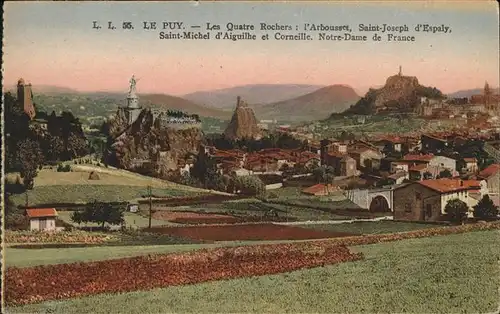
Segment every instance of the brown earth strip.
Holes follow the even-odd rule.
[[[112,293],[145,290],[167,286],[191,284],[216,280],[272,274],[362,259],[362,254],[350,252],[345,246],[322,247],[310,242],[295,244],[282,244],[229,248],[222,248],[185,253],[143,256],[131,258],[94,262],[39,266],[30,268],[9,267],[6,272],[6,303],[10,305],[24,304],[104,293]]]
[[[267,224],[222,225],[202,226],[178,227],[156,227],[143,229],[148,232],[153,232],[177,236],[199,240],[228,241],[247,240],[292,240],[315,239],[319,239],[352,236],[356,234],[348,233],[324,231],[267,223]]]

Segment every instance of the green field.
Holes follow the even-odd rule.
[[[169,207],[163,207],[159,206],[155,207],[155,210],[176,211],[191,211],[203,213],[207,213],[228,214],[243,217],[253,216],[254,217],[263,217],[263,215],[272,209],[276,211],[279,217],[293,221],[302,221],[341,220],[352,219],[351,216],[340,215],[320,210],[287,205],[266,203],[254,198],[249,199],[243,199],[232,201],[227,201],[217,204],[204,204],[187,206]],[[148,207],[147,205],[141,205],[141,211],[146,212]]]
[[[442,227],[444,226],[433,224],[416,223],[406,222],[383,221],[373,222],[365,222],[361,221],[359,222],[336,224],[325,224],[303,225],[301,227],[334,232],[345,232],[357,234],[381,234],[403,232],[431,228]]]
[[[495,230],[435,237],[361,246],[353,248],[365,255],[365,260],[274,275],[221,281],[185,286],[181,286],[119,294],[109,294],[9,308],[10,313],[42,312],[47,313],[150,313],[183,312],[267,312],[374,313],[378,312],[421,313],[483,313],[496,311],[498,307],[498,291],[500,271],[498,261],[500,257],[499,232]]]
[[[266,243],[276,243],[306,241],[311,240],[299,240],[295,241],[287,240],[281,241],[224,241],[208,244],[175,244],[153,245],[129,245],[128,241],[123,243],[123,245],[114,245],[104,244],[100,246],[87,247],[31,249],[6,247],[5,258],[5,262],[6,266],[27,267],[42,265],[70,263],[77,262],[94,261],[153,254],[190,251],[205,248],[212,248],[224,246],[229,246],[250,245]],[[159,238],[156,244],[160,243],[164,236]]]
[[[94,200],[107,202],[130,201],[138,199],[148,194],[147,189],[151,185],[153,195],[163,197],[171,197],[193,196],[210,193],[208,190],[199,189],[137,174],[128,171],[110,168],[99,167],[94,165],[72,165],[72,172],[58,172],[53,169],[44,169],[39,172],[34,182],[34,188],[28,191],[28,199],[30,204],[59,203],[86,203]],[[24,205],[26,201],[26,194],[12,195],[11,200],[17,205]],[[89,175],[91,171],[98,173],[100,179],[96,180],[90,180]],[[15,178],[18,174],[12,173],[6,175],[11,181],[15,182]]]
[[[346,209],[357,209],[361,207],[348,200],[342,192],[334,192],[327,196],[319,196],[309,195],[302,193],[303,188],[295,187],[286,187],[284,188],[268,191],[266,198],[268,202],[275,202],[284,203],[291,206],[297,205],[323,209],[327,210]]]
[[[149,218],[136,213],[126,212],[124,214],[125,226],[135,228],[144,228],[149,226]],[[58,211],[58,216],[60,219],[77,227],[81,226],[84,227],[97,227],[101,225],[94,223],[83,223],[79,225],[72,222],[71,217],[72,211]],[[151,219],[152,226],[173,225],[177,225],[168,221],[162,220]]]

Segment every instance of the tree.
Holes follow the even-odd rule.
[[[438,178],[451,178],[452,176],[452,174],[450,170],[446,169],[445,169],[439,173]]]
[[[255,176],[242,176],[236,178],[235,183],[236,188],[241,191],[242,194],[251,195],[256,195],[260,194],[265,191],[265,185],[261,179],[259,177]]]
[[[493,219],[498,218],[499,212],[499,208],[493,204],[493,202],[487,194],[483,196],[483,198],[474,206],[473,207],[474,211],[473,214],[475,218],[486,219]]]
[[[431,175],[433,174],[427,171],[423,174],[423,176],[424,180],[428,180],[432,179],[433,176]]]
[[[464,202],[458,199],[453,199],[448,201],[445,207],[445,212],[448,216],[449,220],[456,223],[462,223],[466,220],[468,211],[468,205]]]
[[[94,201],[86,205],[83,211],[73,213],[71,217],[72,220],[77,223],[88,222],[92,222],[100,224],[103,228],[106,222],[113,225],[118,225],[124,223],[123,212],[124,210],[118,207],[108,203]]]
[[[43,164],[43,155],[39,144],[35,141],[30,139],[26,139],[18,143],[17,152],[18,161],[20,162],[20,175],[23,179],[24,183],[26,189],[32,189],[33,187],[34,179],[37,175],[38,170],[39,166]]]
[[[326,172],[326,168],[322,166],[321,166],[312,170],[312,173],[316,181],[316,182],[320,183],[325,181]]]

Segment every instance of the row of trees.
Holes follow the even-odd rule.
[[[265,185],[259,177],[255,176],[245,176],[239,177],[232,175],[222,174],[217,171],[217,167],[215,161],[200,154],[197,159],[192,168],[189,175],[187,174],[180,179],[180,183],[188,185],[232,193],[239,191],[244,194],[251,195],[257,195],[261,193],[265,190]]]
[[[71,218],[72,221],[79,224],[91,222],[92,223],[96,223],[100,225],[103,229],[106,223],[114,225],[120,225],[124,223],[124,213],[125,209],[113,204],[101,202],[94,201],[86,205],[83,211],[76,211],[72,213]]]
[[[229,139],[222,134],[217,135],[207,136],[207,144],[223,150],[240,149],[250,152],[254,152],[263,149],[273,148],[290,149],[296,149],[307,145],[307,141],[301,141],[288,134],[277,133],[279,134],[270,134],[258,140],[255,139],[247,138],[236,140]]]
[[[191,118],[199,122],[201,121],[199,115],[197,114],[190,114],[177,110],[167,110],[167,116],[179,118]]]
[[[490,220],[497,219],[500,212],[498,207],[494,205],[493,201],[491,199],[487,194],[473,207],[473,216],[479,219]],[[467,219],[468,209],[468,205],[464,202],[458,199],[452,199],[446,204],[445,208],[445,212],[450,220],[450,221],[458,223],[463,223]]]
[[[34,179],[40,166],[47,163],[53,163],[68,160],[88,153],[87,141],[83,132],[81,124],[78,119],[68,112],[63,112],[59,117],[53,112],[49,115],[40,112],[36,113],[46,120],[47,124],[47,130],[36,127],[30,120],[18,103],[16,98],[10,93],[4,94],[5,126],[5,172],[20,172],[25,185],[28,189],[32,188]]]

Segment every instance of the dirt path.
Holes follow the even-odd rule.
[[[341,224],[345,223],[362,222],[373,222],[382,221],[393,220],[393,216],[386,216],[382,217],[379,217],[371,219],[362,219],[340,220],[333,220],[313,221],[309,221],[287,222],[277,222],[273,224],[286,225],[304,225],[325,224]]]

